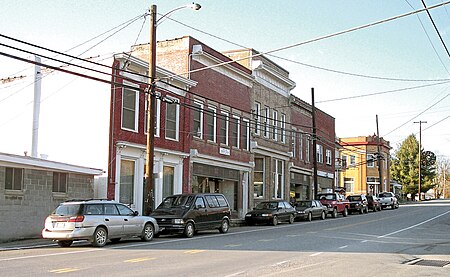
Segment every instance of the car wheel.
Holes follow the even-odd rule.
[[[111,240],[111,242],[116,243],[120,241],[122,239],[120,238],[114,238],[109,240]]]
[[[190,222],[186,224],[184,231],[184,236],[188,238],[190,238],[194,236],[195,230],[193,223]]]
[[[154,228],[152,224],[148,223],[147,224],[146,223],[142,232],[141,240],[144,241],[151,241],[153,239],[154,235]]]
[[[337,218],[338,214],[337,210],[338,209],[334,208],[332,213],[332,217],[335,218]]]
[[[345,207],[343,213],[341,214],[345,217],[349,216],[348,215],[348,209],[349,208]]]
[[[65,240],[61,241],[57,241],[57,244],[61,247],[70,247],[72,245],[73,241],[69,240]]]
[[[102,247],[106,244],[107,240],[107,230],[103,227],[98,227],[93,234],[92,245],[96,247]]]
[[[289,219],[289,224],[293,224],[295,220],[295,216],[292,214],[290,214]]]
[[[312,221],[312,214],[313,213],[309,212],[307,218],[308,221]]]
[[[396,207],[397,210],[399,207],[399,203],[397,202],[395,207]]]
[[[227,233],[229,229],[229,223],[227,219],[223,219],[221,225],[220,229],[219,227],[219,232],[222,233]]]
[[[278,225],[278,220],[277,216],[273,216],[272,223],[273,227],[274,226]]]
[[[326,213],[323,211],[321,214],[321,218],[320,216],[321,220],[324,220],[326,217]]]
[[[392,204],[391,207],[391,209],[395,209],[395,204]]]

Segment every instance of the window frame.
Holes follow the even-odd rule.
[[[194,128],[196,121],[195,116],[198,111],[199,120],[198,125],[198,130],[192,130],[193,134],[193,137],[201,139],[203,139],[203,123],[204,105],[202,102],[198,101],[195,100],[193,105],[197,108],[193,108],[193,128]]]
[[[281,131],[280,135],[281,137],[280,139],[282,143],[286,143],[286,114],[282,113],[281,114]]]
[[[227,145],[228,147],[229,143],[229,112],[222,110],[221,111],[221,116],[220,121],[219,134],[220,138],[219,140],[220,144]],[[225,123],[225,129],[222,125],[222,123]],[[225,134],[221,134],[224,130]],[[221,141],[224,139],[225,141],[225,143]]]
[[[23,189],[24,173],[24,169],[22,168],[5,167],[4,187],[6,189],[4,190],[15,191],[22,191]],[[7,179],[8,175],[7,171],[10,170],[11,172],[11,187],[7,187]],[[17,175],[18,171],[20,171],[20,183],[18,187],[16,183],[17,180],[16,173]]]
[[[243,134],[243,143],[244,141],[243,149],[249,151],[250,151],[250,123],[249,119],[244,118],[242,119],[244,131]]]
[[[171,103],[167,102],[166,103],[165,122],[165,139],[175,141],[179,141],[179,132],[180,112],[179,99],[174,97],[166,96],[166,98],[170,99]],[[175,138],[169,137],[168,137],[167,133],[168,111],[168,107],[171,105],[175,105]]]
[[[122,95],[121,99],[122,103],[121,108],[121,129],[133,132],[138,132],[139,120],[139,103],[140,89],[138,85],[128,82],[123,82],[128,86],[122,88]],[[124,102],[125,91],[130,92],[134,91],[135,95],[134,104],[134,111],[133,109],[134,117],[134,128],[129,128],[124,126],[124,109],[125,111]],[[135,91],[129,87],[136,87]],[[127,110],[131,111],[130,107]]]
[[[272,112],[272,126],[273,130],[272,134],[272,138],[274,141],[278,141],[278,111],[274,109]]]
[[[240,116],[236,115],[232,115],[232,120],[233,122],[230,121],[231,137],[231,141],[230,145],[233,147],[238,148],[240,147]],[[233,129],[235,126],[236,130]],[[237,136],[234,136],[235,135]]]
[[[266,106],[265,107],[264,127],[264,136],[265,138],[269,138],[270,134],[270,108]]]
[[[253,116],[255,124],[255,135],[260,135],[261,125],[261,103],[255,101],[254,106],[254,116]]]
[[[317,162],[319,163],[323,163],[323,146],[320,144],[316,144],[316,152]]]
[[[217,139],[217,108],[213,106],[208,106],[208,111],[206,114],[206,125],[205,136],[207,140],[212,142],[216,143]],[[211,115],[212,119],[212,125],[209,125],[208,119]],[[209,127],[212,126],[212,134],[209,133]],[[210,136],[213,139],[211,140],[210,141]]]
[[[326,164],[328,165],[332,165],[332,151],[329,149],[327,149],[325,150],[326,154]]]
[[[63,172],[53,172],[53,179],[52,192],[55,193],[67,193],[68,183],[68,174]],[[61,184],[61,177],[65,178],[64,179],[64,184]],[[57,180],[57,184],[55,184],[55,179]],[[63,188],[60,187],[63,185]],[[55,191],[55,187],[56,185],[56,189]]]
[[[255,196],[255,189],[254,191],[255,183],[255,176],[253,179],[253,194],[254,199],[263,199],[265,196],[265,192],[266,184],[265,179],[266,175],[266,171],[265,158],[263,157],[255,157],[255,166],[253,171],[254,175],[256,173],[262,173],[262,184],[256,184],[258,185],[262,185],[262,195],[259,196]],[[256,165],[256,159],[258,159],[262,160],[262,168],[261,170],[257,170]]]

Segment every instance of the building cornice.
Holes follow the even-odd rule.
[[[253,162],[246,163],[244,162],[235,161],[228,159],[221,158],[214,156],[207,155],[199,153],[197,149],[191,149],[190,156],[190,162],[195,162],[209,165],[214,166],[223,167],[236,170],[245,171],[251,171],[251,170],[254,166]]]
[[[259,83],[277,92],[286,97],[290,97],[290,91],[295,88],[296,84],[294,81],[284,76],[270,67],[266,65],[261,61],[253,61],[252,65],[253,75],[255,76],[255,80]]]
[[[192,60],[200,63],[206,66],[214,66],[210,69],[220,73],[246,86],[252,88],[254,80],[252,75],[246,73],[240,70],[229,64],[225,64],[220,66],[216,66],[217,65],[223,63],[224,61],[217,58],[210,54],[203,51],[201,45],[194,45],[193,50],[192,56]]]

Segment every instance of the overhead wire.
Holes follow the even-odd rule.
[[[449,58],[450,58],[450,53],[439,31],[428,9],[426,11],[429,18],[432,23],[437,34],[443,46],[446,51]],[[421,0],[422,4],[423,4],[424,8],[428,8],[427,7],[425,3],[424,0]]]

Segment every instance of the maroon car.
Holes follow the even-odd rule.
[[[379,199],[375,196],[367,196],[368,206],[369,210],[370,210],[374,211],[372,212],[381,211],[381,205]]]

